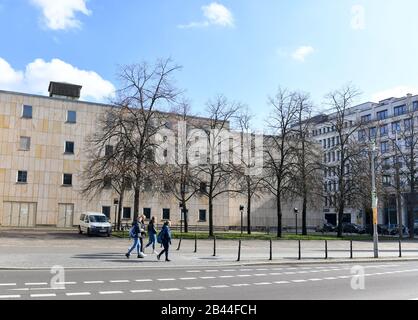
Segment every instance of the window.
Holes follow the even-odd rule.
[[[334,147],[335,145],[335,137],[333,137],[331,141],[331,146]]]
[[[17,180],[18,183],[27,183],[27,171],[18,171]]]
[[[74,142],[68,141],[66,141],[65,146],[65,153],[68,154],[74,154]]]
[[[340,144],[340,138],[338,135],[336,138],[336,145],[339,146]]]
[[[418,101],[414,101],[413,104],[413,109],[414,111],[418,111]]]
[[[412,128],[412,123],[413,119],[405,119],[404,122],[404,126],[406,131],[410,131]]]
[[[143,214],[145,215],[146,219],[150,220],[151,218],[151,208],[143,208]]]
[[[366,131],[364,130],[360,130],[358,133],[358,139],[360,142],[364,142],[366,139]]]
[[[111,209],[111,207],[109,206],[103,206],[102,209],[102,213],[109,219],[110,219]]]
[[[386,140],[386,142],[381,142],[381,152],[382,154],[385,153],[389,152],[389,144]]]
[[[200,187],[199,189],[201,193],[206,193],[207,191],[207,186],[206,182],[202,182],[200,183]]]
[[[170,218],[170,209],[165,208],[164,210],[163,208],[162,219],[165,220],[169,220]]]
[[[132,189],[133,181],[132,183],[132,178],[128,177],[125,177],[124,181],[125,187],[127,190],[131,190]]]
[[[382,166],[384,170],[389,170],[391,166],[391,159],[389,158],[385,158],[382,162]]]
[[[23,105],[22,114],[22,118],[31,119],[32,119],[32,106],[28,105]]]
[[[385,111],[381,111],[377,113],[377,120],[384,120],[388,118],[388,110],[383,110]]]
[[[206,210],[199,210],[199,221],[201,222],[205,222],[206,220]]]
[[[129,207],[124,207],[123,210],[123,219],[131,219],[131,208]]]
[[[406,105],[402,105],[402,106],[395,107],[394,110],[394,116],[398,116],[402,115],[406,113]]]
[[[397,132],[398,134],[401,130],[401,126],[400,121],[396,121],[398,122],[393,122],[392,125],[392,132],[395,133]]]
[[[383,181],[382,181],[384,186],[390,186],[391,184],[391,176],[384,176],[382,177]]]
[[[105,177],[103,182],[105,190],[106,189],[110,189],[112,186],[112,181],[111,177]]]
[[[364,123],[370,122],[372,118],[371,114],[367,115],[361,117],[361,122]]]
[[[409,148],[413,146],[413,139],[412,137],[408,137],[406,138],[405,139],[405,147]]]
[[[324,157],[324,163],[327,163],[327,155],[325,152]]]
[[[72,184],[72,174],[63,174],[63,185],[66,186],[71,186]]]
[[[77,119],[77,116],[76,111],[67,111],[67,123],[74,123],[72,124],[76,123]]]
[[[380,135],[383,136],[387,136],[388,134],[389,129],[387,124],[380,127]]]
[[[377,128],[375,127],[371,128],[369,130],[369,135],[370,139],[374,139],[372,140],[376,139],[377,133]]]
[[[327,145],[329,149],[331,146],[331,140],[329,137],[327,140]]]
[[[341,159],[341,151],[337,151],[337,161],[340,161]]]
[[[31,138],[30,137],[26,137],[22,136],[20,138],[20,150],[23,151],[29,151],[30,149],[31,142]]]
[[[335,152],[332,152],[332,160],[334,163],[336,159],[335,155]]]
[[[105,156],[112,156],[113,154],[113,146],[111,145],[106,145],[105,148]]]
[[[323,148],[326,149],[327,148],[326,139],[324,139],[323,142]]]

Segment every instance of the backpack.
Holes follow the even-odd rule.
[[[135,226],[132,226],[129,232],[129,237],[131,238],[135,238],[136,236],[135,230]]]
[[[157,239],[157,241],[160,245],[163,241],[163,230],[161,230],[158,234]]]

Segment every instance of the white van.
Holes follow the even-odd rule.
[[[79,234],[82,234],[84,232],[89,236],[96,234],[101,234],[106,235],[110,237],[112,231],[112,227],[108,219],[104,214],[100,213],[91,212],[87,212],[80,215],[79,230]]]

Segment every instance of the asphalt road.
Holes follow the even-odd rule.
[[[224,300],[228,299],[248,301],[261,299],[270,300],[293,300],[297,299],[318,300],[334,300],[369,299],[374,300],[399,299],[403,300],[418,299],[418,262],[397,262],[395,263],[373,263],[360,265],[364,271],[364,290],[353,290],[352,282],[358,285],[362,283],[361,278],[353,278],[352,269],[356,264],[285,265],[217,267],[164,268],[160,267],[123,270],[106,270],[100,269],[78,270],[65,270],[65,278],[57,279],[58,285],[66,287],[51,288],[51,280],[54,275],[47,271],[0,271],[0,300],[31,300],[35,299],[50,300],[90,299],[95,300],[109,299],[136,300]]]

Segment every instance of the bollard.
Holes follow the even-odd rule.
[[[399,258],[402,258],[402,243],[400,239],[399,242]]]
[[[240,261],[241,253],[241,240],[239,240],[238,255],[237,263],[238,262]]]
[[[298,254],[298,260],[301,260],[301,240],[299,240],[298,243],[299,247]]]
[[[326,239],[325,242],[325,259],[328,259],[328,244]]]
[[[273,259],[272,244],[272,239],[270,239],[270,256],[269,261],[272,261]]]
[[[179,251],[181,246],[182,238],[183,237],[180,237],[178,246],[177,251]]]
[[[197,253],[197,234],[195,234],[195,246],[194,253]]]
[[[350,240],[350,259],[353,259],[353,242],[354,241]]]
[[[215,258],[216,254],[216,237],[214,234],[214,251],[213,255]]]

